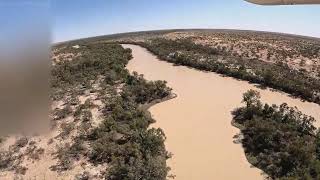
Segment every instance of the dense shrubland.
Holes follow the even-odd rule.
[[[211,71],[240,79],[246,80],[250,82],[259,84],[286,92],[296,97],[299,97],[305,100],[314,102],[320,104],[320,82],[318,79],[310,77],[307,72],[295,70],[291,68],[286,64],[280,61],[276,63],[270,63],[254,58],[234,56],[220,48],[209,47],[193,43],[191,40],[185,39],[172,40],[164,39],[154,39],[143,42],[129,42],[143,46],[163,60],[179,65],[183,65],[193,67],[202,70]]]
[[[59,160],[59,165],[52,167],[59,170],[67,170],[71,167],[72,161],[79,159],[78,153],[82,154],[87,157],[92,164],[107,164],[105,176],[106,179],[152,179],[156,180],[161,179],[166,179],[169,169],[166,165],[166,161],[169,156],[164,146],[165,136],[161,129],[148,128],[154,121],[147,111],[143,110],[140,106],[166,97],[170,95],[171,89],[166,86],[166,82],[160,81],[150,82],[145,80],[142,75],[135,73],[131,76],[125,68],[131,57],[131,49],[123,49],[120,45],[99,43],[86,44],[81,44],[79,49],[70,49],[75,53],[82,54],[71,61],[63,61],[59,62],[53,67],[52,74],[52,99],[58,100],[67,95],[80,95],[86,90],[91,89],[98,77],[102,77],[103,80],[100,85],[101,89],[97,90],[98,96],[105,104],[102,109],[104,121],[97,127],[92,128],[88,123],[92,117],[90,110],[93,105],[87,102],[76,107],[73,114],[75,120],[82,119],[83,123],[81,132],[72,146],[68,144],[59,148],[56,155]],[[70,108],[66,108],[56,112],[60,120],[70,114]],[[90,143],[90,148],[86,150],[82,148],[84,143]],[[62,51],[68,51],[68,48],[63,48]],[[69,126],[63,124],[66,129]]]
[[[255,166],[263,170],[271,179],[320,179],[320,132],[313,126],[314,118],[303,114],[295,108],[288,107],[286,103],[279,106],[264,104],[260,101],[260,96],[258,92],[251,90],[244,94],[243,99],[245,106],[235,109],[232,113],[234,117],[233,120],[233,124],[241,130],[241,134],[237,136],[242,144],[249,161]]]
[[[93,105],[87,102],[76,107],[73,114],[75,120],[82,119],[83,125],[81,133],[76,139],[73,145],[68,144],[58,149],[56,156],[59,160],[59,165],[52,167],[59,170],[67,170],[71,167],[72,161],[79,159],[78,153],[87,157],[92,164],[107,164],[105,176],[106,179],[148,179],[153,180],[166,179],[169,169],[166,165],[166,161],[169,156],[164,146],[165,136],[161,129],[148,128],[154,121],[147,111],[143,110],[140,106],[166,97],[170,95],[171,89],[166,86],[166,82],[160,81],[150,82],[145,80],[142,75],[135,73],[131,76],[125,68],[131,57],[131,49],[123,49],[120,45],[99,43],[80,44],[80,49],[64,48],[60,50],[64,52],[71,52],[81,54],[71,61],[62,61],[57,63],[52,70],[52,99],[58,100],[66,96],[73,96],[80,95],[86,90],[92,89],[96,80],[100,77],[104,80],[100,84],[101,89],[97,90],[98,96],[105,104],[102,110],[104,119],[98,127],[92,128],[88,123],[92,117],[90,110]],[[71,114],[69,107],[56,112],[59,120]],[[90,149],[83,149],[83,143],[90,143]],[[70,131],[67,125],[63,124],[66,130]],[[70,100],[76,104],[75,100]]]
[[[61,98],[61,96],[71,93],[71,95],[73,90],[79,87],[80,91],[81,90],[89,89],[92,85],[91,81],[96,80],[98,76],[106,76],[106,80],[111,84],[116,82],[116,81],[125,79],[129,75],[125,67],[131,57],[131,49],[122,49],[119,45],[109,44],[104,44],[102,43],[98,44],[87,44],[83,45],[80,49],[75,49],[71,47],[61,48],[60,53],[72,52],[73,53],[82,54],[76,57],[71,61],[62,61],[57,63],[52,69],[51,83],[52,97],[55,100]]]

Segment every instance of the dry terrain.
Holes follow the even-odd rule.
[[[203,179],[207,178],[230,179],[253,179],[262,178],[258,169],[251,168],[240,145],[233,142],[233,137],[240,131],[231,126],[232,117],[230,112],[240,104],[242,93],[249,89],[255,89],[261,92],[263,101],[279,104],[286,102],[291,106],[297,106],[303,113],[316,117],[315,125],[319,128],[320,76],[320,39],[275,33],[228,30],[166,30],[145,32],[130,33],[77,40],[55,45],[52,50],[51,108],[51,130],[43,135],[10,135],[0,138],[0,179],[141,179],[141,177],[153,177],[152,180],[165,179],[170,173],[166,163],[171,151],[174,155],[169,164],[173,168],[172,172],[179,179]],[[213,73],[203,72],[185,67],[177,67],[165,62],[160,61],[143,49],[129,45],[134,51],[122,48],[119,44],[110,44],[110,42],[125,42],[147,46],[150,51],[159,52],[158,57],[178,65],[190,66],[200,70],[213,71]],[[256,84],[250,84],[239,79],[268,82],[262,85],[280,90],[279,92],[257,89]],[[150,115],[145,108],[172,97],[171,90],[163,80],[167,80],[169,85],[177,95],[175,99],[153,106],[150,110],[155,120]],[[126,70],[127,63],[134,56],[127,67],[131,71],[145,74],[146,79],[155,81],[146,81],[143,76]],[[266,71],[270,67],[280,72],[272,76]],[[233,173],[228,173],[224,166],[239,168]],[[280,74],[285,66],[285,73],[293,73],[297,78]],[[290,79],[285,87],[278,85],[285,79]],[[221,76],[221,74],[233,77],[240,74],[237,79]],[[301,99],[289,97],[289,95],[297,96]],[[166,46],[167,42],[176,49]],[[149,126],[157,120],[157,124]],[[163,145],[167,137],[166,147]],[[301,102],[307,100],[312,102]],[[211,165],[216,162],[220,164]]]
[[[195,43],[221,50],[231,55],[251,59],[256,59],[270,63],[275,63],[280,62],[288,64],[293,69],[304,71],[307,71],[311,77],[320,78],[320,39],[295,35],[276,33],[252,31],[232,30],[203,30],[183,30],[161,31],[157,31],[157,33],[145,33],[143,32],[132,35],[133,34],[126,34],[122,37],[118,37],[115,39],[119,41],[144,42],[152,39],[161,38],[175,40],[188,39]],[[107,41],[111,41],[108,38]]]

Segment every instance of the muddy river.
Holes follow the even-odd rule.
[[[209,72],[204,72],[181,66],[173,66],[172,64],[159,60],[145,49],[134,45],[122,45],[126,48],[132,48],[133,58],[129,63],[127,67],[130,72],[135,71],[143,75],[147,80],[164,80],[168,82],[168,86],[172,88],[177,97],[168,101],[163,102],[150,108],[153,117],[157,122],[152,126],[162,128],[167,136],[166,145],[167,150],[173,153],[173,158],[168,161],[168,165],[172,168],[171,173],[175,175],[177,180],[211,180],[215,179],[232,180],[236,179],[241,180],[250,180],[263,179],[260,169],[252,168],[246,159],[243,149],[240,144],[235,144],[233,137],[240,131],[231,125],[231,121],[232,117],[230,112],[235,108],[241,105],[242,94],[251,88],[260,91],[262,97],[262,101],[270,103],[279,104],[285,102],[292,106],[297,106],[303,113],[314,116],[318,121],[316,126],[320,127],[320,106],[313,103],[303,102],[298,99],[291,98],[287,94],[258,89],[252,84],[227,77],[223,77],[215,73]]]

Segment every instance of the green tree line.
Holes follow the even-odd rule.
[[[305,180],[320,179],[320,131],[314,127],[313,123],[315,119],[302,113],[298,109],[290,107],[285,103],[279,106],[264,104],[260,101],[260,95],[257,91],[251,90],[243,94],[243,102],[246,106],[235,109],[232,113],[233,115],[233,125],[241,129],[241,133],[237,136],[242,144],[248,159],[251,164],[261,169],[272,179],[290,180],[297,179]]]
[[[296,70],[291,68],[285,63],[277,62],[279,63],[270,63],[254,58],[234,56],[222,50],[224,49],[205,46],[197,44],[188,39],[169,40],[167,39],[160,38],[156,39],[152,39],[144,42],[125,42],[128,43],[139,45],[146,48],[161,59],[178,65],[182,65],[192,67],[201,70],[210,71],[258,84],[280,90],[302,99],[320,104],[320,82],[318,79],[310,77],[307,72]]]

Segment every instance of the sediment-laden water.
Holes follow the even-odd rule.
[[[223,77],[215,73],[209,72],[204,72],[181,66],[174,66],[167,62],[158,60],[157,57],[149,53],[146,49],[133,45],[123,45],[123,47],[132,49],[133,57],[126,68],[130,71],[135,71],[143,75],[147,80],[164,80],[168,82],[168,85],[178,97],[161,103],[151,107],[150,112],[157,122],[152,126],[162,128],[167,136],[166,145],[167,150],[173,153],[173,158],[167,162],[172,169],[171,173],[175,175],[177,180],[232,180],[236,179],[241,180],[254,180],[263,178],[259,169],[251,167],[246,158],[241,144],[235,144],[233,137],[240,131],[231,125],[232,116],[231,111],[235,108],[241,106],[242,94],[250,89],[258,90],[261,94],[263,102],[278,104],[285,102],[290,106],[296,106],[304,113],[313,116],[318,120],[315,125],[320,128],[320,106],[316,104],[307,102],[303,102],[298,99],[291,98],[287,94],[265,90],[258,89],[252,84],[227,77]]]

